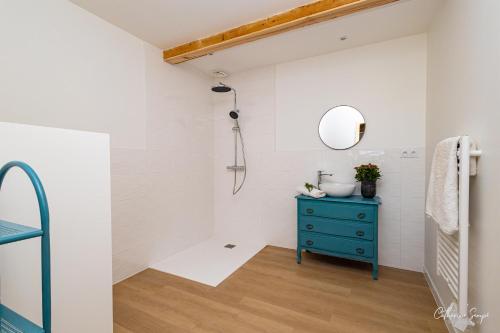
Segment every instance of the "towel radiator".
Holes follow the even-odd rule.
[[[479,157],[481,154],[481,150],[471,150],[471,141],[469,136],[461,136],[457,148],[458,176],[459,190],[459,232],[453,235],[448,235],[438,229],[437,264],[437,273],[445,279],[453,296],[458,301],[451,304],[448,310],[451,315],[450,318],[454,327],[463,331],[470,325],[473,325],[469,318],[468,307],[468,263],[469,241],[469,192],[470,170],[470,159]]]

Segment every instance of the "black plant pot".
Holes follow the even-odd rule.
[[[373,198],[376,194],[376,181],[362,181],[361,186],[361,193],[363,197],[368,198]]]

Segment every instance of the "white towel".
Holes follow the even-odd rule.
[[[434,153],[431,169],[427,195],[426,212],[440,227],[443,232],[450,235],[455,233],[458,229],[458,198],[457,145],[459,141],[460,137],[452,137],[444,140],[437,144]]]
[[[297,189],[298,192],[304,195],[309,196],[315,198],[320,198],[326,196],[326,194],[324,191],[314,188],[309,192],[309,191],[306,187],[302,186],[299,186]]]

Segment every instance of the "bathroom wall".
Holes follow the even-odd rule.
[[[210,237],[213,232],[213,127],[212,122],[210,88],[211,83],[205,76],[163,63],[161,50],[144,43],[145,59],[145,104],[144,111],[146,122],[145,138],[146,143],[143,149],[116,148],[112,150],[112,175],[114,280],[118,281],[142,270],[174,253],[186,248]],[[192,196],[196,196],[195,203]]]
[[[426,67],[426,35],[417,35],[235,74],[226,81],[238,91],[241,126],[247,153],[248,171],[247,182],[239,194],[232,196],[232,174],[224,168],[233,163],[232,123],[227,114],[232,107],[231,95],[214,95],[215,141],[215,165],[214,172],[216,233],[236,242],[264,238],[269,244],[291,248],[296,247],[296,225],[295,188],[307,182],[316,183],[316,171],[320,169],[333,172],[336,181],[353,181],[354,166],[371,161],[381,165],[383,178],[379,183],[378,192],[384,202],[380,208],[380,263],[386,265],[419,271],[423,268],[424,224],[424,198]],[[352,149],[344,151],[331,150],[322,145],[317,134],[317,125],[322,114],[329,108],[340,104],[346,104],[358,107],[367,120],[367,131],[361,143]],[[400,159],[401,149],[414,147],[420,156],[415,159]],[[298,122],[290,121],[291,114],[300,118]]]
[[[163,63],[161,51],[65,0],[20,0],[2,2],[0,6],[0,38],[2,45],[0,56],[0,120],[5,121],[109,133],[111,140],[112,209],[113,219],[113,258],[114,280],[117,281],[147,267],[149,263],[211,236],[213,227],[212,150],[212,134],[210,82],[206,76],[189,70],[182,66],[176,67]],[[196,209],[192,209],[192,192],[195,187],[197,195]]]
[[[498,221],[498,192],[500,161],[498,127],[500,120],[500,96],[498,92],[500,85],[500,22],[497,17],[500,10],[500,2],[493,0],[472,1],[457,0],[446,2],[442,9],[435,17],[429,33],[428,44],[428,103],[427,126],[427,147],[428,165],[431,161],[433,150],[437,142],[447,137],[463,135],[469,135],[478,143],[484,154],[479,161],[478,175],[471,178],[470,195],[469,308],[477,308],[477,312],[490,315],[482,325],[478,325],[470,332],[497,332],[500,325],[500,315],[498,285],[500,278],[500,268],[497,257],[500,250],[498,239],[500,228]],[[441,277],[436,275],[436,225],[431,221],[426,221],[425,268],[434,284],[434,288],[446,305],[450,302],[451,296],[446,284]]]

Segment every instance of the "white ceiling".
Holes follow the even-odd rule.
[[[438,6],[442,4],[443,0],[401,0],[392,4],[296,30],[235,47],[185,63],[179,66],[193,66],[209,74],[214,70],[222,70],[232,73],[258,67],[317,55],[414,34],[425,32]],[[70,0],[74,3],[152,44],[165,49],[278,13],[309,2],[311,0],[200,0],[196,1],[174,0]],[[340,36],[348,36],[348,40],[340,41]]]
[[[207,36],[302,5],[311,2],[311,0],[70,0],[70,1],[142,39],[162,49],[166,49]]]

